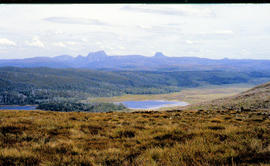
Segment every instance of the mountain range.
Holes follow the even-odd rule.
[[[81,68],[103,70],[128,70],[155,71],[181,71],[216,70],[224,70],[247,71],[265,71],[270,70],[270,60],[262,60],[240,59],[230,59],[226,58],[217,60],[215,59],[211,59],[195,57],[170,57],[166,56],[161,52],[157,52],[154,56],[150,57],[139,55],[108,55],[103,51],[98,51],[96,52],[91,52],[86,56],[80,56],[75,57],[68,55],[62,55],[54,57],[39,57],[20,59],[4,59],[0,60],[0,67],[8,66],[19,67],[40,67],[63,68]]]

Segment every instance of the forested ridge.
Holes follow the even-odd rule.
[[[104,103],[84,103],[70,102],[71,101],[66,102],[62,101],[60,102],[42,103],[41,102],[37,108],[37,109],[53,111],[66,112],[104,112],[117,111],[125,109],[128,109],[122,104]]]
[[[258,84],[270,80],[270,72],[245,72],[223,71],[177,71],[173,72],[159,71],[103,71],[83,69],[58,69],[41,67],[37,68],[2,67],[0,70],[0,104],[4,105],[13,104],[23,105],[24,104],[38,104],[42,102],[69,100],[81,100],[90,97],[115,96],[126,94],[157,94],[174,92],[179,91],[183,88],[196,87],[204,85],[217,85],[237,83],[245,83]]]

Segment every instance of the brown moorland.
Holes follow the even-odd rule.
[[[166,111],[138,112],[88,113],[72,112],[66,113],[62,112],[34,111],[2,110],[0,113],[0,165],[128,165],[163,165],[257,165],[270,165],[270,118],[269,111],[261,110],[245,112],[235,111],[210,111],[206,110],[186,111],[176,110]]]

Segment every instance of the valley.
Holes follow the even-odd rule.
[[[114,4],[99,2],[87,4],[87,0],[81,3],[56,4],[54,0],[46,4],[0,4],[0,166],[270,166],[270,33],[270,5],[243,2],[235,4],[213,4],[185,4],[191,1],[187,0],[183,3],[163,4],[147,2],[131,3],[125,2]]]
[[[248,98],[255,95],[257,100],[263,102],[262,98],[269,99],[270,94],[268,90],[270,83],[253,88],[246,84],[193,88],[169,94],[147,95],[126,95],[118,97],[104,98],[87,98],[93,103],[101,103],[115,101],[153,99],[175,100],[180,98],[193,104],[186,107],[177,107],[148,111],[138,110],[108,111],[92,113],[82,112],[77,112],[76,108],[82,107],[87,109],[86,105],[65,105],[61,107],[74,108],[72,112],[44,111],[34,110],[30,111],[14,110],[0,110],[0,117],[0,165],[126,165],[196,165],[200,166],[211,165],[270,165],[270,129],[270,120],[269,105],[247,110],[247,106],[253,108],[260,103],[256,102],[250,103]],[[228,103],[236,105],[230,109],[223,106],[213,107],[215,103],[224,104]],[[234,98],[240,95],[242,109],[239,105],[239,101]],[[106,109],[102,105],[100,109]],[[218,102],[221,98],[223,103]]]
[[[255,83],[269,78],[254,78],[242,73],[234,72],[229,73],[222,71],[218,72],[224,79],[218,83],[219,79],[200,81],[203,74],[203,79],[218,73],[215,72],[185,73],[181,72],[180,77],[186,74],[186,78],[191,78],[191,82],[198,83],[195,87],[176,86],[173,92],[168,93],[166,89],[175,83],[166,84],[170,75],[176,76],[176,73],[149,73],[128,72],[128,81],[126,72],[115,73],[84,71],[69,69],[62,70],[43,68],[34,69],[9,68],[8,72],[4,67],[1,74],[5,76],[1,78],[2,84],[9,81],[2,89],[1,94],[5,93],[12,94],[17,98],[10,96],[1,101],[26,101],[39,102],[37,109],[42,109],[47,111],[33,110],[29,111],[17,110],[0,110],[0,165],[128,165],[200,165],[270,165],[270,130],[269,95],[269,83],[254,87]],[[134,110],[128,109],[123,105],[116,105],[112,102],[133,101],[141,101],[144,100],[186,101],[191,105],[183,107],[179,106],[145,110]],[[74,88],[83,85],[84,80],[96,82],[100,85],[110,84],[113,88],[121,88],[121,81],[131,83],[126,85],[134,94],[118,93],[109,97],[102,93],[96,94],[90,89],[81,89]],[[145,94],[140,94],[136,89],[140,87],[147,87],[148,82],[157,87],[163,87],[166,93],[155,94],[158,91],[149,91]],[[249,83],[243,82],[226,84],[227,78],[239,77],[241,76],[249,79]],[[143,79],[144,73],[150,79],[140,82],[144,84],[134,84],[138,78]],[[48,98],[36,99],[37,92],[45,93]],[[99,86],[108,92],[115,91]],[[26,100],[30,95],[35,100]],[[53,86],[47,86],[51,79]],[[69,92],[71,96],[66,96],[64,92]],[[46,84],[40,81],[46,78]],[[105,76],[110,76],[107,81]],[[159,78],[157,83],[155,78]]]
[[[202,101],[205,99],[214,99],[218,97],[224,97],[232,92],[236,93],[241,91],[244,87],[250,87],[270,80],[270,73],[266,71],[255,72],[251,71],[242,72],[232,71],[146,71],[106,71],[83,69],[65,69],[47,68],[43,67],[35,68],[3,67],[0,70],[0,105],[36,105],[46,103],[89,102],[95,102],[99,101],[106,102],[112,102],[123,99],[137,98],[143,100],[148,98],[170,100],[181,100],[190,103]],[[237,86],[237,90],[233,90],[233,86]],[[224,92],[218,89],[225,88]]]

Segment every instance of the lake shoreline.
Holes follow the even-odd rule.
[[[40,110],[36,108],[39,106],[37,105],[0,105],[0,110],[24,110],[28,111],[33,110]]]
[[[127,107],[128,109],[133,110],[158,110],[162,108],[167,108],[181,106],[186,106],[190,104],[188,103],[183,101],[173,100],[175,101],[169,100],[140,100],[136,101],[130,101],[114,102],[115,104],[119,104],[121,103]]]

